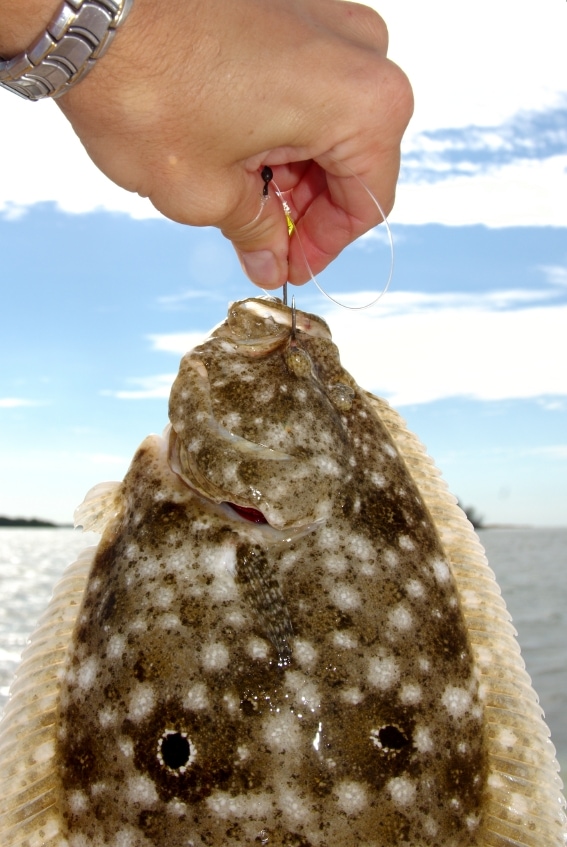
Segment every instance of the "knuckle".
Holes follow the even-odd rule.
[[[379,15],[377,11],[370,7],[359,3],[354,3],[348,2],[348,14],[351,20],[351,24],[359,37],[366,45],[375,49],[383,55],[387,53],[389,37],[387,26],[383,18]]]

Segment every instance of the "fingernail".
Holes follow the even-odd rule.
[[[248,277],[256,284],[265,287],[277,287],[279,284],[279,275],[275,256],[271,251],[265,250],[245,253],[240,253],[240,257],[243,268]]]

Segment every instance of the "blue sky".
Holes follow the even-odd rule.
[[[564,58],[567,6],[543,0],[535,18],[532,3],[501,0],[497,8],[482,0],[464,26],[462,6],[439,0],[424,5],[416,0],[386,0],[376,5],[391,26],[391,55],[408,71],[416,93],[416,115],[407,136],[397,203],[391,219],[396,251],[394,278],[390,290],[374,308],[359,313],[336,308],[310,285],[297,292],[298,307],[318,312],[329,321],[344,363],[363,386],[390,399],[426,444],[456,494],[492,522],[567,525],[567,75]],[[225,316],[227,302],[256,292],[244,278],[228,244],[216,231],[185,228],[162,219],[146,202],[120,191],[97,173],[52,103],[29,104],[0,92],[0,151],[0,262],[3,290],[0,330],[0,514],[38,516],[67,522],[90,485],[122,476],[139,441],[166,423],[168,390],[181,354]],[[388,256],[380,230],[353,244],[320,281],[352,306],[367,301],[387,276]]]

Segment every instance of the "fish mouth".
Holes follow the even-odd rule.
[[[251,523],[258,524],[268,524],[268,521],[262,512],[252,507],[240,506],[237,504],[226,501],[220,505],[231,508],[238,515],[245,520]]]
[[[180,453],[181,441],[171,424],[164,429],[163,437],[168,443],[168,463],[171,470],[189,491],[211,510],[215,511],[219,510],[222,515],[241,527],[247,526],[249,531],[261,533],[262,537],[275,543],[281,542],[290,543],[314,531],[326,521],[322,517],[295,522],[290,525],[274,525],[262,511],[255,507],[232,498],[229,492],[220,490],[199,474],[195,478],[193,466],[186,468],[182,460],[182,453]]]

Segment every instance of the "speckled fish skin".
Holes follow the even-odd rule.
[[[101,496],[96,492],[79,514],[85,524],[107,524],[89,570],[72,636],[58,663],[49,780],[52,803],[43,806],[40,837],[24,815],[7,812],[9,845],[63,847],[232,847],[257,844],[276,847],[557,847],[566,843],[565,819],[553,752],[545,751],[545,729],[521,669],[507,671],[505,639],[495,655],[483,641],[486,628],[479,607],[482,588],[467,585],[467,557],[459,573],[451,550],[452,522],[443,539],[418,469],[412,471],[411,446],[402,458],[396,421],[344,371],[325,323],[299,311],[295,336],[290,331],[291,311],[277,301],[253,299],[231,305],[227,320],[183,360],[170,397],[170,428],[143,441],[121,486]],[[496,671],[490,685],[483,676],[482,656]],[[512,689],[525,698],[522,715],[510,699]],[[104,518],[91,516],[100,500]],[[492,614],[506,618],[495,600]],[[28,784],[41,779],[32,768]]]

